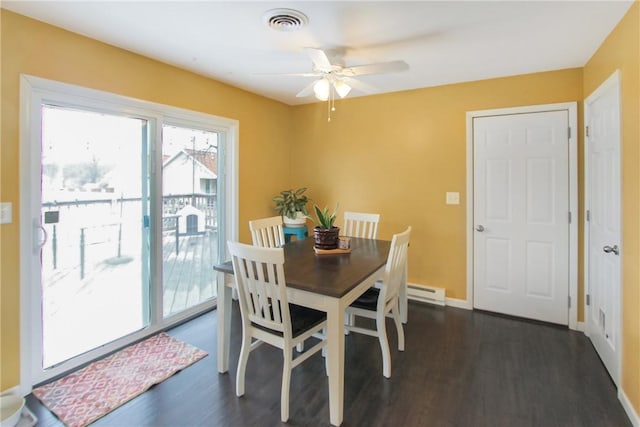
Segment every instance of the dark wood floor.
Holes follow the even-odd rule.
[[[465,310],[410,303],[409,322],[406,326],[406,352],[393,351],[396,341],[395,328],[388,324],[392,348],[392,377],[388,379],[383,378],[380,352],[376,338],[353,334],[346,337],[344,426],[435,426],[476,427],[631,426],[616,396],[616,390],[587,338],[581,333],[570,331],[565,328]],[[230,373],[220,376],[216,370],[216,312],[211,312],[171,330],[170,334],[208,351],[209,356],[165,381],[96,422],[94,426],[278,426],[280,413],[281,352],[264,345],[251,354],[247,371],[246,395],[242,398],[235,397],[235,372],[239,350],[240,324],[237,304],[234,310]],[[316,354],[293,371],[291,387],[290,425],[320,426],[329,424],[328,389],[322,358]],[[40,426],[61,426],[60,422],[30,395],[27,404],[38,418]]]

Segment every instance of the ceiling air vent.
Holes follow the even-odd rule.
[[[299,11],[291,9],[273,9],[266,12],[263,17],[266,24],[271,28],[278,31],[295,31],[303,27],[308,23],[308,19],[306,15]]]

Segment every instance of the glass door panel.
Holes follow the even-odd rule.
[[[165,317],[170,316],[189,310],[216,297],[216,276],[212,267],[218,261],[218,188],[220,184],[218,178],[218,161],[219,133],[166,125],[163,126],[162,149],[163,156],[162,175],[163,214],[162,221],[163,273],[163,313]]]
[[[149,325],[149,241],[148,216],[147,122],[141,119],[42,105],[41,195],[41,226],[46,237],[41,249],[42,316],[43,346],[43,370],[139,330]]]

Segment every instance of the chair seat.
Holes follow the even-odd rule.
[[[378,298],[380,294],[380,289],[371,287],[373,288],[370,288],[350,305],[353,307],[367,310],[376,311],[377,309],[377,304]]]
[[[326,320],[326,313],[321,311],[293,304],[289,304],[292,330],[292,337],[295,338]],[[264,331],[283,336],[283,333],[275,331],[252,322],[253,326]]]

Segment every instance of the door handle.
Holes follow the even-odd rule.
[[[39,221],[34,219],[33,224],[36,231],[34,234],[34,253],[40,250],[44,247],[48,240],[48,235],[47,231],[44,227]]]
[[[483,225],[479,225],[476,227],[476,231],[480,232],[484,232],[485,230],[485,229]]]
[[[615,255],[619,255],[619,249],[617,245],[612,246],[606,245],[603,247],[603,251],[606,253],[614,253]]]

